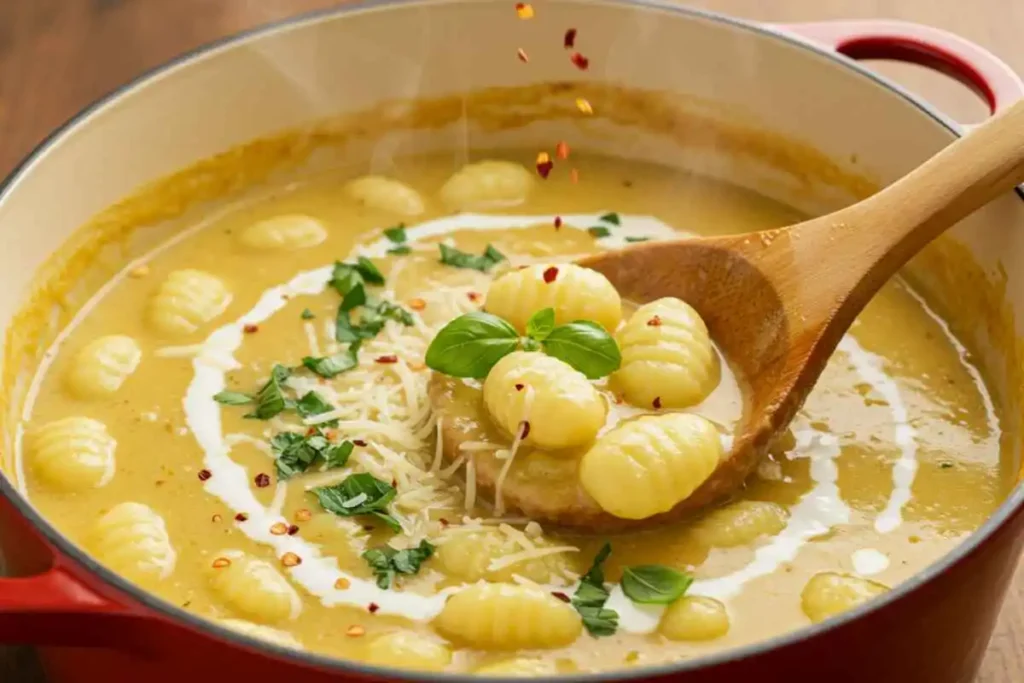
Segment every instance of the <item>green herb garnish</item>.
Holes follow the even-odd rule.
[[[306,308],[301,312],[300,317],[304,320],[310,320],[315,318],[315,315],[310,309]]]
[[[502,253],[489,244],[482,255],[478,256],[464,252],[456,248],[443,244],[439,244],[440,256],[440,263],[458,268],[471,269],[487,272],[498,263],[507,259]]]
[[[610,212],[602,215],[598,218],[599,222],[605,223],[616,226],[620,226],[621,222],[620,215],[615,212]]]
[[[592,236],[597,239],[607,237],[611,235],[611,231],[607,228],[602,226],[593,226],[595,227],[588,228],[587,232]]]
[[[646,237],[626,236],[624,240],[628,243],[639,243],[648,241],[652,238]]]
[[[279,478],[283,480],[305,471],[316,462],[321,461],[329,469],[345,466],[354,448],[352,442],[346,441],[333,445],[320,430],[316,429],[309,435],[291,432],[285,432],[275,435],[270,441],[272,449],[276,455],[276,467]]]
[[[489,313],[475,311],[456,318],[443,327],[428,347],[425,360],[427,366],[449,376],[465,378],[483,378],[500,359],[515,350],[519,344],[519,336],[514,327],[504,320]]]
[[[357,258],[357,263],[354,267],[366,283],[379,286],[385,284],[385,279],[383,275],[373,262],[365,257],[361,256]]]
[[[301,418],[307,418],[322,414],[333,410],[333,406],[315,391],[309,391],[300,398],[295,404],[295,408]]]
[[[553,308],[547,308],[536,312],[530,318],[527,323],[526,332],[529,339],[538,342],[544,341],[550,334],[555,326],[555,312]]]
[[[423,539],[418,546],[401,550],[397,550],[387,545],[365,551],[361,556],[373,569],[378,587],[385,589],[390,588],[398,574],[413,575],[418,573],[422,564],[434,554],[435,546]]]
[[[358,343],[353,343],[348,349],[332,355],[323,357],[314,357],[308,356],[303,358],[302,364],[318,376],[329,379],[358,366]]]
[[[582,373],[589,379],[595,379],[611,374],[621,366],[621,352],[613,337],[599,324],[588,321],[576,321],[553,328],[541,342],[544,352],[565,362]]]
[[[621,580],[621,584],[624,594],[637,604],[669,604],[683,596],[693,582],[693,578],[687,574],[671,568],[659,565],[645,565],[625,568]]]
[[[213,399],[217,402],[226,405],[242,405],[254,402],[254,397],[248,394],[231,391],[221,391],[213,396]]]
[[[280,365],[275,365],[272,369],[270,378],[261,388],[253,399],[256,407],[252,412],[244,415],[245,418],[267,420],[279,414],[290,406],[290,402],[284,396],[281,384],[291,375],[291,370],[287,367]]]
[[[401,526],[396,519],[387,513],[387,507],[397,494],[395,488],[367,473],[352,474],[339,484],[333,486],[317,488],[313,490],[323,508],[331,513],[346,517],[368,515],[379,519],[396,532],[401,531]]]
[[[618,614],[614,610],[606,609],[604,606],[610,595],[604,585],[604,574],[602,565],[611,553],[611,545],[607,542],[597,554],[590,569],[581,579],[581,582],[570,602],[581,616],[584,625],[590,634],[596,637],[614,634],[618,626]]]
[[[392,227],[384,230],[384,234],[388,240],[397,245],[406,243],[407,239],[406,231],[404,223],[400,223]]]
[[[388,249],[386,253],[393,255],[406,255],[412,252],[412,248],[407,245],[400,245]]]

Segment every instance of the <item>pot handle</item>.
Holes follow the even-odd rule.
[[[916,23],[885,19],[818,22],[770,25],[770,28],[827,48],[853,59],[883,59],[908,62],[928,67],[952,77],[970,88],[986,102],[992,114],[1002,111],[1024,96],[1024,81],[1002,60],[986,49],[957,35],[944,30]]]

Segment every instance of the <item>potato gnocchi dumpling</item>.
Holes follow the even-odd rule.
[[[815,623],[823,621],[833,616],[856,607],[887,592],[889,588],[883,584],[851,575],[832,572],[823,572],[817,574],[808,581],[801,595],[801,603],[804,614]]]
[[[256,250],[267,250],[290,251],[315,246],[325,241],[327,237],[327,231],[319,221],[309,216],[298,214],[284,214],[259,221],[245,228],[239,235],[239,241],[246,247]]]
[[[149,321],[156,330],[170,336],[183,336],[193,333],[206,323],[223,313],[230,302],[231,296],[223,282],[211,274],[193,269],[186,269],[171,272],[151,301],[149,308]]]
[[[712,640],[723,636],[728,632],[730,625],[728,613],[724,604],[711,598],[696,596],[684,596],[670,605],[663,615],[658,628],[659,632],[667,638],[676,641],[701,641]]]
[[[75,355],[65,377],[66,386],[77,397],[87,399],[107,397],[117,392],[127,378],[137,369],[143,355],[138,344],[133,338],[122,335],[110,335],[93,340]]]
[[[639,417],[604,434],[582,458],[579,476],[584,490],[606,511],[618,517],[628,519],[642,519],[667,511],[686,498],[712,474],[722,457],[722,447],[717,430],[709,421],[697,415],[678,413]]]
[[[558,674],[558,668],[554,661],[528,658],[514,658],[484,665],[475,669],[474,673],[481,676],[507,677],[518,678],[533,678]]]
[[[733,503],[706,514],[691,527],[691,532],[697,541],[708,547],[733,547],[751,544],[762,536],[773,536],[779,534],[785,527],[788,520],[788,512],[780,505],[769,502],[746,500]]]
[[[522,203],[529,196],[535,181],[532,173],[520,164],[506,161],[488,160],[466,165],[450,177],[440,190],[441,199],[449,209],[464,211],[513,206]]]
[[[102,422],[90,418],[77,416],[60,419],[41,426],[28,435],[29,446],[28,453],[30,465],[35,472],[50,485],[65,491],[80,491],[104,486],[113,478],[115,471],[115,459],[116,441]]]
[[[562,361],[542,353],[516,351],[502,358],[491,370],[484,381],[483,392],[485,405],[494,423],[512,438],[522,431],[526,433],[523,443],[546,449],[561,449],[590,443],[604,424],[608,408],[600,394],[584,375]]]
[[[616,335],[622,355],[621,367],[613,376],[614,386],[630,404],[641,407],[684,408],[701,403],[719,383],[721,371],[719,357],[711,342],[706,325],[694,309],[677,298],[664,298],[639,307]]]
[[[447,575],[462,582],[472,583],[482,580],[497,582],[511,582],[514,575],[522,576],[537,583],[547,583],[554,577],[564,576],[567,571],[573,569],[565,553],[553,554],[533,558],[505,566],[501,564],[502,559],[522,551],[521,547],[506,535],[497,530],[486,530],[455,534],[438,546],[436,558],[437,566]],[[537,538],[535,543],[538,549],[552,546],[549,542]],[[497,561],[496,569],[491,567]]]
[[[579,320],[594,321],[610,332],[614,332],[621,322],[622,314],[621,298],[612,284],[601,273],[572,264],[530,266],[506,273],[493,282],[487,292],[484,309],[508,321],[521,333],[525,333],[527,322],[533,314],[542,309],[551,308],[555,310],[555,324],[559,325]]]
[[[303,649],[301,643],[291,634],[274,628],[238,619],[222,619],[217,622],[225,627],[242,634],[280,646],[299,650]]]
[[[259,623],[273,623],[296,618],[301,610],[301,602],[297,593],[283,575],[269,563],[236,550],[222,552],[213,560],[209,572],[210,585],[214,593],[233,611],[246,618]]]
[[[452,655],[450,648],[434,639],[429,638],[423,635],[407,631],[396,631],[373,638],[366,647],[364,659],[367,663],[404,669],[424,671],[443,671],[451,661]]]
[[[124,502],[115,506],[95,522],[86,541],[87,548],[100,560],[114,571],[138,583],[150,583],[168,577],[174,569],[176,561],[176,553],[173,547],[163,518],[147,505],[135,502]]]
[[[541,589],[521,585],[482,583],[463,589],[449,598],[434,624],[442,635],[481,649],[500,650],[554,648],[567,645],[577,639],[583,629],[580,617],[572,607]]]
[[[359,178],[347,184],[345,190],[350,197],[359,203],[369,208],[392,213],[401,216],[410,217],[420,215],[425,209],[423,199],[416,190],[399,181],[379,175],[371,175]]]

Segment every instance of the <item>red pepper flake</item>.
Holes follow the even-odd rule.
[[[368,611],[372,614],[376,613],[380,608],[378,604],[374,602],[370,602],[367,607]]]
[[[234,519],[239,522],[244,522],[248,520],[248,515],[245,513],[239,513],[235,515]]]
[[[287,567],[292,567],[300,565],[302,563],[302,559],[294,553],[290,552],[286,552],[281,558],[282,564]]]
[[[295,514],[295,519],[298,521],[308,521],[312,518],[312,514],[310,510],[306,509],[299,509]]]
[[[576,105],[578,110],[587,115],[592,115],[594,112],[593,108],[589,101],[583,98],[576,98]]]
[[[243,328],[244,333],[251,334],[255,333],[259,331],[259,326],[256,324],[246,324]]]
[[[565,31],[563,44],[566,49],[570,49],[574,47],[577,34],[577,29],[571,28]]]
[[[517,56],[520,61],[524,63],[528,63],[529,59],[527,53],[521,48],[517,48]]]
[[[556,157],[559,159],[564,160],[568,158],[569,154],[569,147],[567,143],[563,141],[559,141],[556,146]]]
[[[553,163],[550,158],[550,155],[545,152],[542,152],[537,155],[536,165],[536,169],[538,173],[543,179],[547,179],[553,168]]]
[[[376,358],[375,362],[379,364],[393,364],[398,362],[398,357],[395,355],[384,355]]]
[[[275,522],[270,528],[270,533],[274,535],[285,535],[288,530],[288,526],[282,522]]]
[[[578,52],[573,52],[570,57],[571,62],[580,70],[587,70],[589,67],[589,59],[584,56]]]
[[[262,488],[266,487],[270,485],[270,478],[268,474],[264,473],[258,473],[254,479],[256,486]]]
[[[440,518],[439,521],[442,527],[446,527],[449,526],[449,521],[445,518]]]
[[[579,172],[577,168],[573,168],[570,173],[570,178],[571,182],[575,184],[579,182]]]
[[[300,530],[298,526],[294,524],[292,524],[288,526],[287,530],[287,534],[291,536],[297,534],[299,530]]]
[[[350,580],[345,577],[339,577],[334,584],[334,588],[337,590],[344,590],[348,589],[351,585]]]
[[[317,428],[312,426],[306,429],[305,436],[308,437],[306,438],[311,437],[317,433]]]
[[[561,228],[563,224],[563,220],[560,216],[556,216],[554,220],[554,226],[556,230]]]
[[[212,473],[207,469],[203,469],[198,472],[198,477],[200,481],[207,481],[212,477]]]
[[[528,3],[520,3],[516,3],[515,8],[518,18],[525,20],[533,18],[534,14],[534,8]]]
[[[409,300],[408,304],[410,308],[416,311],[420,311],[426,309],[426,301],[421,298],[415,298],[410,300]]]
[[[469,300],[474,302],[478,301],[481,297],[480,293],[473,291],[466,293]]]
[[[554,597],[563,602],[568,603],[572,601],[569,596],[563,592],[556,591],[551,593]]]
[[[521,391],[523,390],[525,385],[521,383],[516,383],[514,386],[517,391]]]
[[[368,445],[366,441],[361,439],[356,439],[351,442],[356,446],[361,447],[365,447]]]
[[[527,421],[521,421],[520,424],[520,437],[523,441],[527,438],[530,432],[530,423]]]
[[[542,276],[545,283],[549,284],[554,282],[556,280],[558,273],[558,268],[554,266],[551,266],[544,271]]]
[[[655,315],[646,322],[647,326],[658,327],[662,325],[662,321],[659,315]]]
[[[655,397],[652,403],[653,407],[656,409],[661,409],[662,405],[662,403],[660,397]]]
[[[219,569],[227,567],[231,565],[231,560],[227,558],[223,557],[218,557],[213,561],[211,566],[215,569]]]

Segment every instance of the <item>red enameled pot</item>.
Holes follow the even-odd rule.
[[[901,89],[857,65],[856,58],[885,58],[913,62],[937,69],[971,86],[995,112],[1023,96],[1024,86],[1011,70],[986,50],[943,31],[901,22],[869,21],[777,26],[758,25],[650,0],[552,0],[544,4],[546,31],[520,32],[506,0],[384,0],[295,19],[202,48],[137,80],[81,113],[50,137],[7,179],[0,191],[0,270],[6,274],[0,316],[6,329],[20,306],[37,269],[77,226],[139,185],[247,140],[339,112],[360,110],[382,101],[487,87],[576,78],[693,95],[749,112],[765,130],[805,142],[834,159],[850,159],[885,184],[905,172],[965,131]],[[285,650],[224,630],[136,589],[91,560],[39,515],[19,491],[11,469],[12,434],[5,434],[4,475],[0,477],[0,540],[13,578],[0,579],[0,642],[37,645],[52,682],[225,680],[268,681],[473,680],[461,676],[413,675]],[[1018,485],[989,521],[956,550],[882,598],[848,614],[758,644],[657,668],[626,670],[579,680],[680,680],[688,683],[777,682],[968,683],[977,671],[1024,540],[1024,487]],[[1010,194],[962,223],[952,233],[987,272],[1002,272],[1007,309],[1024,321],[1024,202]],[[560,35],[570,25],[586,39],[593,68],[585,75],[565,69],[564,61],[538,57],[561,50]],[[1008,453],[1020,453],[1019,427],[1011,404],[1006,426]],[[531,53],[531,71],[508,65],[519,46]],[[972,343],[985,347],[984,329]],[[458,138],[440,141],[455,149]]]

